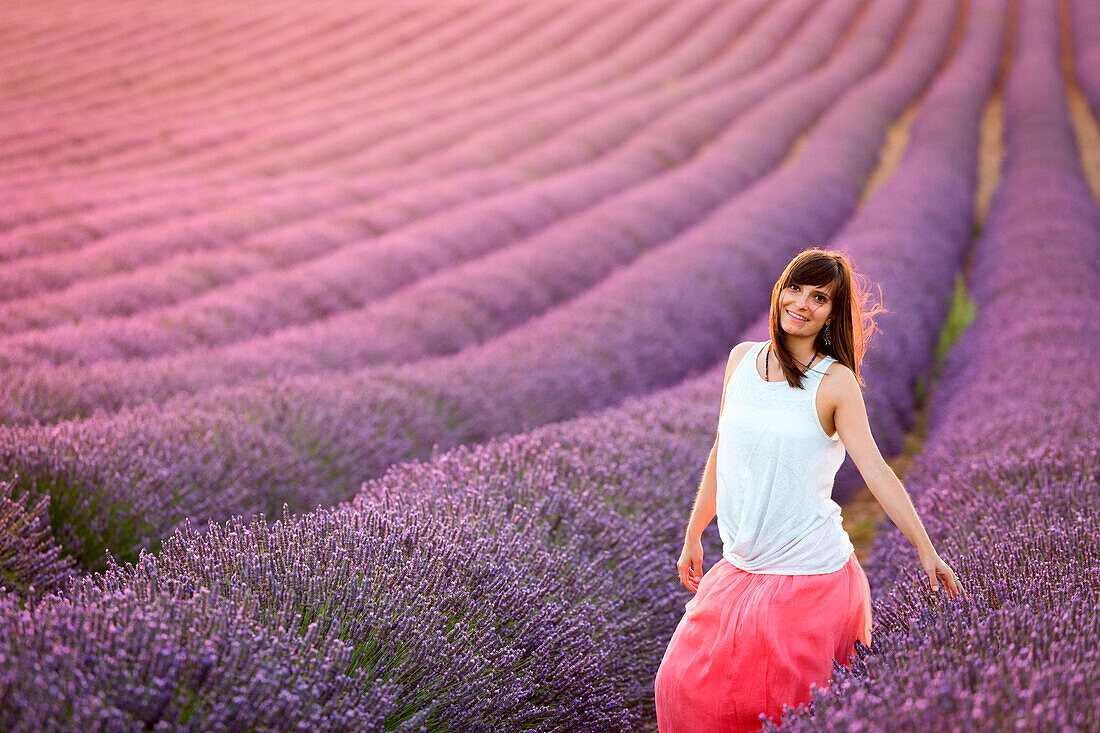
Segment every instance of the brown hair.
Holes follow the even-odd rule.
[[[801,251],[786,267],[774,286],[772,292],[769,331],[773,347],[790,386],[802,388],[802,372],[781,336],[779,298],[783,290],[791,284],[803,286],[826,287],[832,286],[832,310],[827,322],[831,332],[831,344],[826,346],[822,338],[823,327],[818,333],[814,343],[816,349],[832,357],[852,370],[860,386],[864,386],[859,367],[866,350],[866,344],[875,331],[874,315],[885,311],[881,304],[881,289],[878,302],[871,303],[869,290],[844,254],[816,248]]]

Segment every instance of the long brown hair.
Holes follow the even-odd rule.
[[[786,267],[774,286],[772,292],[769,331],[773,347],[790,386],[802,388],[803,373],[781,336],[779,297],[783,290],[791,284],[826,288],[832,285],[832,309],[827,323],[831,332],[831,344],[826,347],[822,337],[824,326],[818,333],[814,343],[816,349],[832,357],[852,370],[860,387],[864,386],[859,368],[866,350],[866,344],[875,331],[874,315],[885,311],[881,304],[881,289],[878,302],[870,302],[870,291],[845,254],[816,248],[801,251]]]

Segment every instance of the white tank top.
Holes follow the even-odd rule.
[[[725,391],[725,402],[718,422],[716,512],[724,556],[733,566],[755,573],[803,575],[822,574],[840,570],[855,549],[842,525],[840,506],[831,498],[834,477],[845,456],[845,449],[838,436],[827,436],[816,411],[816,395],[823,375],[836,358],[825,357],[811,365],[803,378],[804,389],[792,387],[785,381],[767,382],[756,369],[757,356],[771,342],[765,341],[751,347],[729,378]]]

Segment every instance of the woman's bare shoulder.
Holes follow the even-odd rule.
[[[834,362],[827,367],[819,391],[822,400],[829,404],[835,404],[842,400],[856,398],[862,391],[854,372],[847,366],[839,362]]]
[[[730,350],[729,363],[735,366],[744,355],[753,347],[759,344],[761,342],[745,341],[739,343]]]
[[[732,348],[727,363],[725,376],[727,380],[740,362],[743,357],[747,354],[749,350],[760,342],[745,341],[738,344]]]
[[[824,376],[830,378],[826,381],[832,382],[834,385],[843,384],[853,384],[857,383],[854,372],[847,366],[837,361],[835,361],[826,368]]]

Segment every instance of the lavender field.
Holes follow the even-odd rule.
[[[953,601],[930,591],[912,545],[878,510],[849,459],[834,490],[872,586],[872,644],[806,706],[761,723],[763,731],[1100,731],[1100,4],[1090,0],[386,0],[244,3],[32,0],[0,7],[0,445],[0,729],[14,731],[656,731],[652,681],[690,593],[676,581],[675,562],[716,426],[725,360],[738,341],[766,339],[769,292],[785,263],[813,245],[846,253],[886,306],[864,362],[865,400],[879,449],[894,462],[939,553],[957,570],[966,595]],[[715,526],[703,535],[708,568],[721,554]]]

